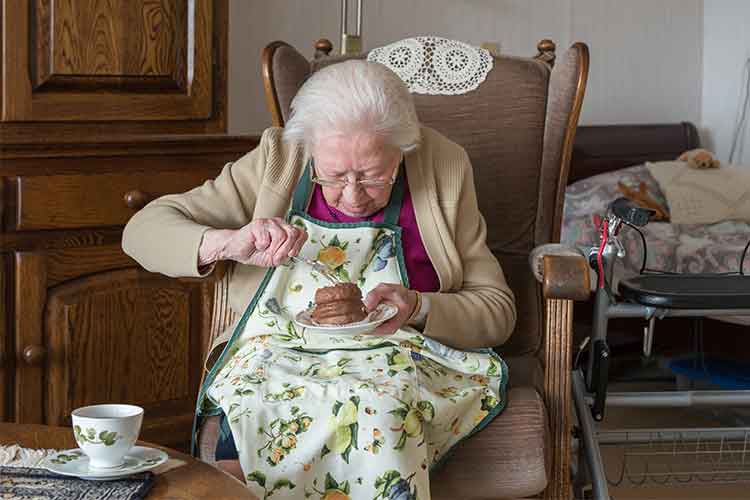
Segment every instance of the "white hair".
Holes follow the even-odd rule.
[[[291,102],[291,115],[285,127],[283,135],[285,141],[304,145],[308,153],[317,140],[330,135],[343,135],[358,132],[374,133],[383,137],[386,143],[397,147],[406,152],[416,148],[420,140],[420,127],[412,97],[407,87],[400,77],[382,64],[363,60],[349,60],[328,66],[314,73],[303,85]]]

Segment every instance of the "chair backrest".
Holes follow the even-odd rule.
[[[540,54],[533,58],[495,56],[493,68],[478,89],[459,95],[413,95],[421,123],[439,131],[465,148],[472,162],[480,208],[487,222],[487,243],[500,262],[517,299],[518,319],[516,329],[508,343],[500,349],[504,354],[522,354],[538,351],[542,334],[544,311],[541,291],[529,268],[528,255],[536,245],[559,240],[563,199],[574,138],[588,74],[588,47],[578,42],[555,61],[553,43],[544,40],[539,46]],[[308,75],[326,65],[341,61],[345,57],[320,57],[310,62],[294,48],[282,42],[275,42],[266,47],[263,57],[266,98],[276,125],[283,125],[288,116],[291,100]]]

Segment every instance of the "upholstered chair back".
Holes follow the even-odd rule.
[[[419,119],[425,125],[434,128],[464,147],[472,161],[479,204],[487,223],[489,247],[499,260],[517,300],[518,314],[517,326],[508,343],[499,349],[504,355],[520,355],[538,352],[540,347],[544,320],[543,296],[527,262],[530,251],[538,244],[558,241],[563,199],[574,136],[582,102],[588,67],[588,51],[584,44],[575,44],[560,57],[554,57],[554,44],[546,40],[539,43],[539,55],[532,58],[494,56],[494,67],[477,89],[461,95],[432,95],[414,94]],[[322,67],[351,57],[322,56],[310,61],[292,47],[282,42],[275,42],[267,47],[264,56],[267,98],[276,124],[281,126],[288,118],[291,100],[308,75]]]

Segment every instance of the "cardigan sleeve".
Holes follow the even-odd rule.
[[[226,165],[218,177],[185,193],[163,196],[153,201],[134,215],[123,230],[122,249],[148,271],[161,273],[173,277],[193,277],[206,276],[198,270],[198,251],[205,232],[210,229],[238,229],[251,221],[258,192],[261,188],[266,164],[268,134],[264,134],[258,147],[237,161]]]
[[[458,198],[455,208],[454,244],[461,262],[451,263],[461,269],[462,285],[456,290],[429,294],[430,308],[424,330],[424,334],[453,347],[464,349],[499,346],[507,341],[515,325],[516,311],[514,295],[507,283],[499,263],[486,244],[486,223],[479,210],[471,165],[465,151]]]

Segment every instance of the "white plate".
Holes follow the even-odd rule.
[[[368,314],[366,318],[359,322],[342,325],[322,325],[316,324],[311,318],[312,308],[307,309],[297,314],[294,319],[295,324],[306,329],[310,332],[332,334],[361,335],[371,332],[378,326],[389,319],[393,317],[398,313],[398,309],[393,305],[385,303],[380,303],[375,310]]]
[[[89,458],[79,448],[61,451],[49,456],[41,463],[41,467],[58,474],[68,476],[73,476],[89,480],[116,480],[134,474],[150,470],[168,461],[168,455],[164,451],[149,447],[135,446],[124,456],[124,463],[121,467],[103,469],[99,468],[93,469],[89,467]]]

